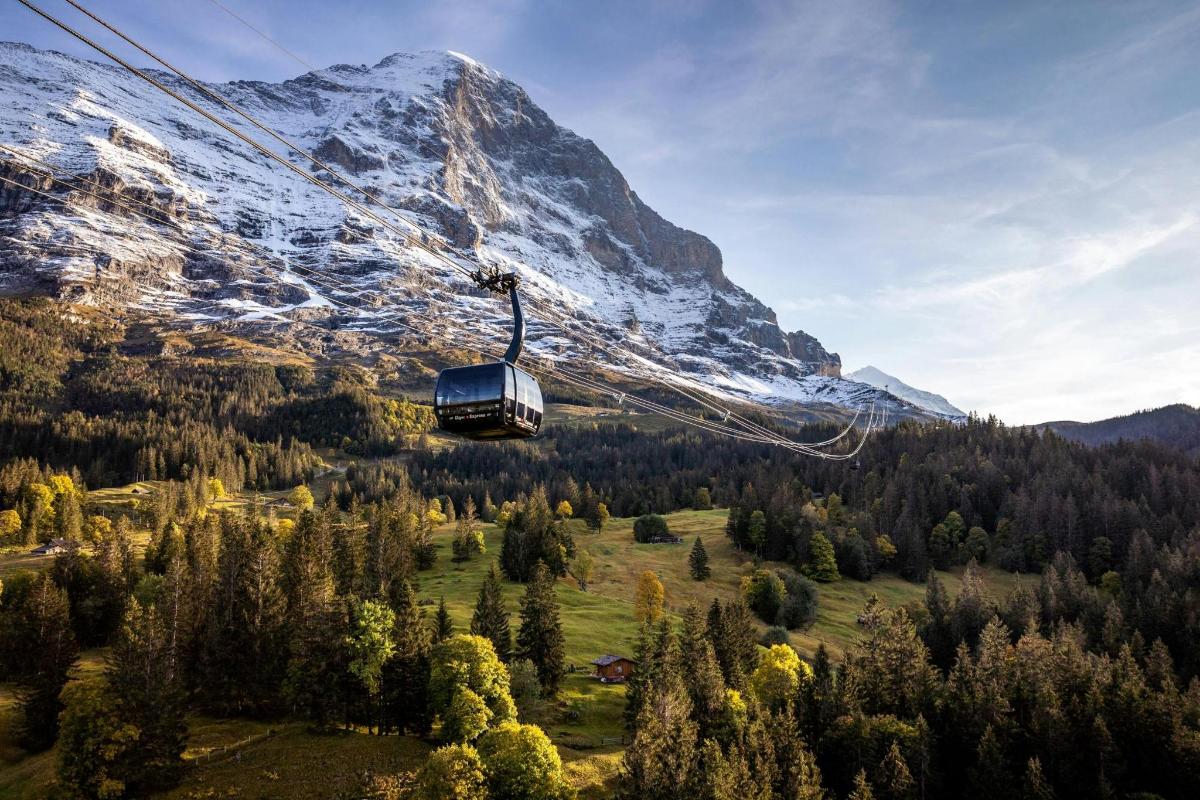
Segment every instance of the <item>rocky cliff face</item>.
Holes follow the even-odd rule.
[[[532,308],[530,347],[563,359],[583,355],[578,331],[600,336],[672,373],[729,392],[766,398],[857,404],[870,394],[866,386],[840,381],[840,359],[804,332],[782,332],[772,311],[725,277],[719,249],[705,236],[674,226],[641,201],[612,163],[593,143],[555,124],[518,85],[466,57],[447,52],[393,55],[372,67],[339,65],[278,84],[241,81],[212,88],[359,182],[409,219],[486,262],[522,273]],[[435,310],[451,337],[456,325],[503,340],[507,309],[481,297],[443,265],[123,71],[18,44],[0,44],[0,97],[9,111],[0,122],[0,142],[76,176],[70,191],[41,177],[31,166],[0,165],[0,175],[56,197],[55,201],[6,184],[0,187],[0,292],[48,291],[86,302],[146,305],[190,319],[283,320],[339,316],[339,326],[387,336],[390,314],[436,333],[423,313]],[[538,308],[558,308],[575,321],[573,336],[551,326]],[[359,313],[336,312],[331,300],[353,304]]]

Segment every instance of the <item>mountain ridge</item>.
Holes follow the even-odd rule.
[[[965,419],[967,415],[941,395],[912,387],[894,376],[884,372],[873,366],[869,365],[844,375],[846,379],[863,383],[881,389],[885,389],[890,393],[916,406],[941,417],[958,420]]]
[[[588,352],[576,340],[582,332],[600,336],[631,359],[646,359],[678,380],[743,398],[858,408],[873,400],[891,403],[896,414],[921,413],[871,387],[840,379],[841,359],[804,331],[784,332],[773,311],[726,277],[719,249],[704,235],[675,226],[645,204],[596,144],[558,125],[515,82],[459,53],[396,53],[371,66],[336,65],[279,83],[236,81],[211,88],[316,155],[350,174],[415,223],[490,264],[522,274],[531,302],[553,305],[572,319],[574,338],[531,316],[531,349],[549,358],[575,359]],[[299,178],[265,165],[261,156],[117,69],[23,45],[1,44],[0,93],[16,112],[0,123],[0,141],[71,172],[105,200],[145,202],[162,213],[158,227],[127,217],[114,224],[112,206],[78,192],[63,194],[70,214],[21,189],[0,189],[0,233],[13,245],[0,260],[0,291],[41,291],[81,302],[143,306],[191,320],[286,323],[289,318],[334,319],[333,301],[359,307],[339,327],[393,335],[385,315],[440,314],[474,325],[496,342],[505,338],[507,311],[455,276],[430,270],[430,258]],[[0,169],[26,186],[62,195],[52,183],[10,163]],[[321,291],[296,270],[312,270],[351,288]],[[184,90],[180,81],[156,72],[163,82]]]
[[[1121,440],[1149,439],[1173,446],[1195,456],[1200,456],[1200,407],[1193,407],[1184,403],[1177,403],[1153,409],[1142,410],[1110,418],[1087,423],[1071,421],[1051,421],[1034,426],[1040,430],[1051,430],[1067,439],[1092,446],[1114,443]]]

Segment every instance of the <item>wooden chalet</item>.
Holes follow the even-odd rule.
[[[617,655],[604,655],[590,662],[595,666],[595,675],[602,683],[616,683],[623,682],[631,676],[636,665],[632,659]]]

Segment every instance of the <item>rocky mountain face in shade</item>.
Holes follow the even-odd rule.
[[[530,322],[528,349],[536,358],[605,360],[628,372],[639,367],[745,398],[857,408],[885,393],[864,383],[842,380],[840,358],[804,331],[784,332],[771,309],[727,279],[719,249],[705,236],[675,226],[646,205],[596,144],[556,124],[517,84],[462,54],[429,52],[393,55],[373,66],[338,65],[279,83],[240,81],[210,87],[379,197],[436,249],[439,237],[479,261],[521,274]],[[157,311],[188,325],[214,322],[263,323],[283,332],[300,323],[357,333],[356,346],[371,349],[402,334],[455,341],[464,330],[499,343],[507,339],[508,308],[394,231],[344,204],[122,69],[18,44],[0,44],[0,144],[70,176],[67,187],[47,179],[36,164],[0,150],[0,176],[21,186],[0,182],[0,293],[51,293],[80,302]],[[155,77],[232,122],[237,119],[169,75]],[[293,165],[335,185],[337,178],[291,153]],[[282,153],[283,147],[243,124],[246,133]],[[921,412],[890,396],[895,413]],[[375,210],[391,224],[398,224],[391,211]]]

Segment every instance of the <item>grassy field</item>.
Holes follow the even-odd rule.
[[[653,570],[664,584],[667,612],[675,616],[692,602],[705,609],[715,596],[726,602],[737,597],[741,577],[754,569],[752,560],[733,546],[724,534],[726,510],[684,511],[667,516],[672,532],[684,538],[683,545],[644,545],[633,542],[631,519],[612,519],[601,534],[589,531],[580,520],[569,523],[577,545],[596,557],[596,570],[587,592],[580,591],[572,578],[561,579],[557,587],[566,639],[568,663],[576,668],[566,676],[560,698],[537,708],[528,719],[541,725],[559,748],[570,777],[584,797],[607,797],[617,772],[622,746],[604,742],[623,733],[624,686],[601,684],[591,677],[591,660],[605,653],[632,655],[636,633],[632,603],[637,579],[645,569]],[[319,798],[350,791],[369,774],[389,774],[418,768],[430,745],[410,738],[374,737],[360,731],[317,737],[295,721],[262,722],[194,717],[186,757],[192,766],[184,783],[165,797]],[[864,583],[847,579],[820,587],[820,609],[816,624],[806,632],[792,632],[792,644],[808,658],[823,641],[836,657],[852,646],[859,632],[855,619],[872,593],[891,605],[921,603],[925,588],[889,574]],[[440,556],[434,569],[419,574],[419,594],[430,616],[438,600],[444,596],[456,630],[466,632],[483,575],[499,553],[502,533],[496,526],[485,526],[486,553],[462,564],[451,561],[452,525],[444,525],[434,534]],[[16,746],[8,729],[13,717],[14,698],[9,687],[0,687],[0,798],[44,798],[53,775],[54,753],[27,756]],[[688,573],[687,556],[697,535],[705,542],[714,576],[706,582],[694,582]],[[94,491],[91,498],[102,503],[126,503],[154,489],[152,484]],[[0,553],[0,576],[15,569],[48,566],[52,557],[32,558],[25,552]],[[994,570],[984,570],[989,592],[997,599],[1011,590],[1016,577]],[[522,586],[504,583],[504,592],[516,632]],[[102,669],[103,652],[87,652],[76,677],[94,676]],[[222,508],[237,509],[253,498],[235,497],[219,502]],[[959,571],[941,575],[951,593],[958,591]]]

